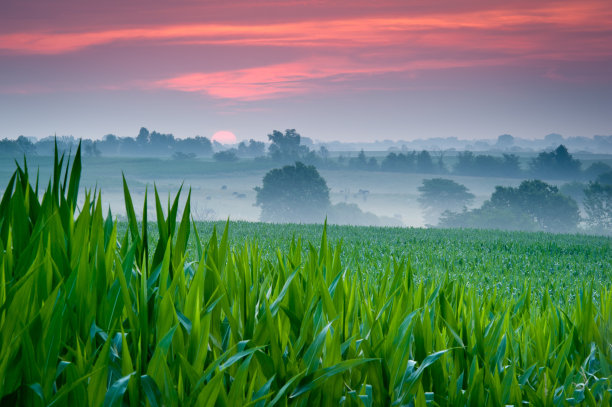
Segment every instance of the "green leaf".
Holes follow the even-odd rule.
[[[136,372],[134,372],[122,377],[114,382],[106,394],[104,401],[104,407],[110,407],[121,406],[123,398],[128,386],[129,382],[131,378]]]

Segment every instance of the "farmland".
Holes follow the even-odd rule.
[[[218,162],[205,158],[182,160],[166,158],[84,157],[81,185],[89,189],[100,188],[103,192],[105,208],[110,206],[114,214],[122,217],[126,215],[123,201],[122,172],[126,178],[135,202],[143,202],[146,187],[151,190],[154,182],[162,198],[176,193],[182,184],[192,190],[191,212],[195,220],[242,220],[254,222],[260,218],[261,208],[254,206],[256,194],[254,188],[261,185],[262,179],[273,163],[246,158],[232,163]],[[330,188],[330,199],[333,204],[341,203],[356,204],[362,210],[387,220],[380,224],[421,227],[428,223],[418,202],[419,193],[418,189],[424,180],[438,175],[379,171],[363,171],[340,167],[319,170]],[[497,185],[517,187],[521,182],[520,178],[487,177],[447,174],[443,176],[466,186],[476,196],[471,206],[477,207],[490,197]],[[40,170],[40,180],[46,180],[53,173],[52,156],[28,156],[29,166]],[[0,160],[0,177],[7,181],[14,170],[13,159]],[[609,156],[580,156],[586,166],[597,160],[612,164]],[[569,181],[560,180],[546,180],[560,187]],[[150,218],[154,218],[156,209],[150,204],[148,208]],[[138,206],[136,212],[140,218],[142,206]],[[448,166],[452,165],[454,157],[449,157]],[[82,193],[79,197],[79,205],[84,200]],[[367,195],[359,195],[360,190],[367,191]],[[534,155],[523,158],[527,162]],[[5,186],[4,182],[0,187],[1,192]],[[581,189],[586,185],[578,184]]]
[[[390,405],[577,405],[608,405],[612,399],[612,244],[608,237],[479,231],[341,227],[317,225],[272,225],[245,222],[193,223],[191,216],[191,198],[185,189],[164,204],[155,190],[136,200],[123,179],[126,222],[119,222],[105,211],[104,198],[97,190],[79,195],[81,165],[79,153],[68,170],[66,162],[56,156],[49,183],[35,180],[22,165],[7,183],[0,207],[0,401],[4,404],[39,405],[217,405],[221,406],[326,405],[367,406]],[[151,202],[156,220],[151,223],[146,209]]]

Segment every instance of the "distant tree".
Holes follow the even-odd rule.
[[[519,176],[522,172],[520,167],[519,158],[516,154],[503,154],[503,174],[509,176]]]
[[[381,164],[381,171],[400,172],[414,172],[416,169],[416,152],[412,152],[400,153],[390,152],[384,159]]]
[[[148,143],[150,135],[149,130],[142,126],[137,137],[136,138],[136,142],[140,145],[144,145]]]
[[[560,193],[557,187],[538,180],[530,180],[521,182],[518,188],[497,186],[489,201],[485,202],[484,206],[502,209],[508,209],[527,214],[538,226],[541,230],[553,232],[569,232],[574,231],[580,219],[578,207],[573,199]]]
[[[612,171],[608,171],[610,172],[603,173],[598,176],[596,182],[606,185],[612,185]]]
[[[456,212],[462,210],[473,201],[474,195],[470,193],[467,187],[452,180],[441,178],[434,178],[432,179],[424,179],[421,186],[418,189],[420,194],[418,198],[418,202],[423,209],[428,223],[432,223],[437,222],[439,215],[447,210]]]
[[[498,137],[496,145],[496,146],[500,148],[505,148],[503,149],[510,148],[514,143],[514,138],[512,135],[508,134],[504,134],[499,136]]]
[[[271,158],[278,161],[291,161],[298,160],[309,151],[308,147],[300,145],[301,137],[299,133],[297,133],[295,129],[287,129],[284,134],[277,130],[273,130],[272,134],[268,134],[268,138],[272,144],[269,147],[269,153]]]
[[[119,155],[120,151],[121,142],[117,136],[113,134],[106,134],[103,138],[98,147],[101,153],[102,154],[108,156],[115,155]]]
[[[553,152],[542,152],[530,162],[532,173],[539,177],[555,179],[571,179],[577,177],[580,172],[581,163],[578,159],[574,159],[567,149],[564,145],[559,145]]]
[[[588,180],[596,180],[599,175],[612,171],[612,167],[604,162],[598,161],[593,163],[584,171],[585,179]]]
[[[328,148],[323,145],[321,145],[318,153],[322,160],[326,162],[329,158],[329,152]]]
[[[311,138],[302,136],[300,138],[300,144],[310,149],[311,148],[314,146],[314,142]]]
[[[173,134],[165,134],[154,131],[150,133],[148,149],[149,148],[153,154],[167,155],[171,153],[174,147],[175,140]]]
[[[457,156],[457,161],[454,167],[454,172],[458,174],[467,175],[472,175],[473,172],[475,172],[474,165],[475,157],[473,152],[469,151],[459,152]]]
[[[497,186],[490,199],[483,204],[481,208],[459,213],[443,212],[439,225],[443,227],[489,228],[511,230],[539,230],[553,232],[571,232],[575,230],[580,219],[577,204],[572,198],[562,195],[556,187],[539,180],[522,181],[519,187],[507,187]]]
[[[375,171],[379,169],[379,167],[377,159],[374,157],[370,157],[370,158],[368,161],[367,168],[372,171]]]
[[[138,144],[136,139],[130,137],[120,138],[120,151],[122,155],[130,155],[134,156],[141,155],[145,154],[143,147],[143,145]]]
[[[238,160],[237,152],[236,149],[230,149],[228,150],[220,151],[214,154],[213,157],[216,161],[223,162],[233,162]]]
[[[440,174],[443,174],[448,172],[446,166],[444,162],[444,152],[440,152],[438,156],[437,165],[437,170],[436,172]]]
[[[583,203],[585,195],[584,194],[584,189],[588,186],[585,183],[577,181],[572,181],[562,184],[559,188],[559,192],[566,196],[571,197],[574,201],[578,203],[579,207]]]
[[[34,154],[36,152],[36,148],[35,144],[26,137],[22,135],[21,135],[17,138],[16,142],[23,154],[28,155]]]
[[[441,216],[438,226],[445,228],[464,228],[487,229],[533,231],[538,231],[538,226],[529,215],[511,208],[498,208],[486,205],[479,208],[457,212],[445,211]]]
[[[368,169],[368,163],[367,158],[363,149],[362,149],[357,156],[349,159],[349,168],[361,170],[365,170]]]
[[[464,175],[482,176],[515,177],[521,174],[519,162],[519,157],[513,154],[503,154],[501,158],[490,155],[475,155],[471,151],[467,151],[458,154],[457,158],[457,162],[454,168],[454,173]]]
[[[553,133],[549,134],[544,137],[544,141],[550,146],[558,145],[563,143],[564,139],[562,135],[556,133]]]
[[[3,156],[17,158],[21,158],[24,154],[27,155],[29,151],[30,153],[35,152],[25,141],[18,142],[20,140],[10,140],[7,138],[2,139],[4,140],[0,140],[0,156]],[[29,141],[28,139],[24,137],[25,140]]]
[[[416,157],[416,171],[420,173],[436,173],[436,166],[434,163],[430,154],[427,150],[422,150]]]
[[[291,222],[314,223],[323,221],[327,210],[330,205],[329,192],[326,182],[320,175],[314,166],[309,166],[297,161],[294,165],[289,165],[269,171],[264,177],[262,187],[256,187],[256,205],[261,207],[261,220],[269,222]]]
[[[586,222],[591,227],[605,232],[606,233],[612,233],[612,185],[604,185],[597,182],[591,182],[584,191],[585,196],[584,203],[584,208],[587,215]]]
[[[181,152],[188,154],[192,154],[191,153],[202,156],[210,156],[212,153],[212,143],[208,138],[200,136],[196,136],[195,138],[175,139],[174,146],[174,150]]]
[[[257,141],[253,139],[250,139],[248,144],[243,140],[238,146],[238,155],[245,157],[259,157],[265,155],[265,143]]]
[[[380,217],[370,212],[363,212],[357,204],[341,202],[330,206],[327,212],[327,220],[329,224],[346,225],[377,226],[402,226],[402,222],[394,218],[386,217],[382,216]]]
[[[97,157],[101,155],[101,151],[98,148],[98,142],[95,142],[91,140],[84,140],[82,143],[82,147],[85,155],[88,156],[92,157],[93,156]]]

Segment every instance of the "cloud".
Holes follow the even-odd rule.
[[[59,30],[43,32],[29,31],[0,34],[0,49],[7,53],[40,54],[57,54],[68,53],[99,45],[118,43],[151,42],[194,44],[212,44],[290,47],[356,47],[401,45],[419,35],[432,34],[451,42],[457,31],[494,32],[509,34],[530,34],[535,42],[549,31],[561,33],[565,30],[579,30],[605,32],[610,37],[609,23],[612,12],[605,4],[583,2],[575,4],[514,9],[482,10],[456,13],[400,14],[395,16],[322,19],[261,24],[189,24],[159,25],[92,31],[63,32]]]
[[[478,66],[500,65],[509,62],[505,59],[471,60],[420,60],[406,63],[392,64],[357,64],[349,60],[338,58],[313,58],[296,62],[270,65],[243,69],[204,73],[190,73],[152,82],[142,85],[147,88],[163,89],[206,94],[215,98],[245,101],[251,101],[291,96],[308,93],[329,91],[331,87],[345,85],[354,90],[359,90],[362,83],[366,83],[366,88],[372,87],[363,78],[376,75],[414,73],[419,71]]]
[[[319,13],[323,18],[308,14],[301,19],[279,18],[264,24],[260,13],[248,22],[243,19],[226,19],[224,23],[188,23],[168,18],[175,24],[160,24],[159,11],[154,13],[149,23],[110,23],[107,29],[47,28],[44,32],[26,29],[0,34],[0,60],[13,61],[14,72],[7,68],[4,83],[0,82],[0,92],[37,92],[33,84],[56,89],[69,87],[115,89],[133,88],[162,89],[205,94],[217,99],[246,101],[281,98],[315,92],[327,92],[339,88],[345,90],[384,89],[386,85],[380,78],[386,75],[403,75],[393,86],[403,86],[423,71],[498,66],[529,66],[548,79],[568,81],[587,65],[612,60],[612,31],[609,27],[612,11],[606,2],[589,2],[541,3],[513,2],[493,5],[484,1],[468,9],[449,11],[453,7],[469,7],[448,4],[437,11],[430,5],[421,5],[419,10],[405,5],[395,13],[347,15],[330,6],[329,14]],[[52,81],[34,66],[21,70],[18,65],[32,61],[53,61],[49,68],[58,80]],[[555,67],[574,61],[582,63],[580,67],[563,69],[563,78]],[[111,69],[97,69],[111,63]],[[137,49],[138,59],[130,53]],[[288,9],[278,14],[285,17]]]

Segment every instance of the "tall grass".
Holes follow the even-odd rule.
[[[179,194],[164,207],[155,189],[154,194],[158,240],[149,247],[146,213],[139,224],[126,181],[124,187],[128,227],[120,237],[110,212],[104,217],[100,191],[86,192],[83,205],[76,210],[81,167],[79,147],[73,161],[55,155],[53,175],[39,200],[38,179],[32,184],[25,161],[12,175],[0,204],[0,403],[10,405],[202,405],[206,406],[343,405],[349,406],[408,405],[497,405],[529,403],[535,405],[609,405],[612,398],[612,293],[608,287],[584,286],[576,288],[577,301],[567,309],[558,308],[545,294],[541,302],[532,302],[528,287],[517,298],[507,298],[493,290],[483,294],[450,279],[415,282],[410,263],[391,258],[375,272],[346,267],[341,260],[342,247],[328,243],[325,227],[318,248],[298,238],[272,260],[263,258],[256,239],[234,249],[228,244],[228,227],[219,235],[215,230],[205,240],[191,229],[189,196],[179,217]],[[193,241],[198,262],[188,261],[188,241]]]

